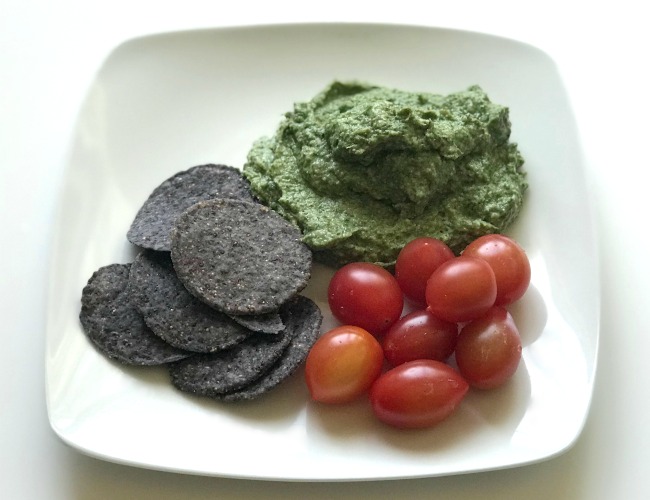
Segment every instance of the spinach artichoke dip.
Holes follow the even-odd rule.
[[[511,127],[508,108],[491,102],[479,85],[446,96],[427,93],[414,93],[356,82],[335,82],[308,102],[297,103],[285,116],[274,136],[258,139],[250,151],[243,171],[257,197],[302,230],[305,243],[313,250],[315,260],[336,266],[355,261],[369,261],[390,267],[403,245],[419,236],[431,236],[443,240],[457,253],[479,235],[503,231],[520,212],[527,184],[522,169],[523,159],[514,143],[509,142]]]

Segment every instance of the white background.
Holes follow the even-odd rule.
[[[649,294],[650,266],[646,265],[650,240],[646,217],[649,127],[648,17],[640,11],[641,2],[578,2],[436,1],[363,2],[343,1],[315,2],[229,2],[118,0],[102,3],[74,0],[0,0],[0,287],[0,498],[16,499],[215,498],[362,498],[465,499],[482,498],[573,499],[650,498],[650,400],[645,369],[650,349]],[[346,21],[403,23],[458,28],[496,34],[528,42],[547,52],[557,62],[574,107],[589,168],[588,177],[597,204],[602,282],[601,343],[595,394],[586,427],[574,447],[558,458],[538,464],[508,470],[441,478],[365,483],[290,483],[245,481],[164,473],[111,464],[84,456],[62,444],[48,426],[44,390],[44,319],[50,229],[74,121],[86,92],[105,56],[122,41],[142,34],[190,28],[301,21]]]

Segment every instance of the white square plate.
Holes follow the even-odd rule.
[[[367,480],[445,475],[521,465],[549,458],[571,447],[583,427],[592,395],[598,342],[599,298],[598,256],[582,156],[569,101],[554,63],[544,53],[523,43],[475,33],[404,26],[326,24],[254,27],[192,31],[144,37],[125,42],[110,55],[99,72],[81,110],[71,148],[53,243],[47,330],[47,399],[51,426],[66,443],[90,455],[112,461],[163,470],[244,478],[323,481]],[[471,391],[458,412],[434,429],[408,432],[389,429],[376,421],[364,401],[340,408],[311,404],[300,372],[264,399],[248,404],[229,406],[185,395],[173,389],[163,368],[140,369],[120,367],[99,355],[87,341],[78,322],[81,289],[95,269],[111,263],[131,261],[134,252],[124,236],[136,211],[155,186],[174,173],[200,163],[223,163],[241,167],[254,139],[271,134],[294,102],[308,100],[334,79],[355,79],[411,90],[448,93],[479,83],[495,102],[510,106],[514,139],[523,153],[530,186],[524,211],[510,233],[526,248],[532,264],[532,284],[526,295],[512,310],[524,340],[523,362],[511,383],[493,392]],[[325,288],[329,272],[318,266],[307,292],[327,315]],[[335,324],[328,317],[323,330]]]

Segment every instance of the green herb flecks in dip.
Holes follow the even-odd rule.
[[[357,83],[335,82],[309,102],[296,104],[293,111],[286,114],[274,137],[258,139],[249,153],[244,172],[254,192],[263,202],[300,227],[317,260],[334,265],[361,260],[391,265],[404,244],[416,237],[426,235],[442,239],[458,254],[472,239],[487,233],[502,232],[519,213],[527,185],[521,168],[523,160],[515,144],[509,143],[510,127],[508,108],[492,103],[478,85],[447,96],[408,92]]]

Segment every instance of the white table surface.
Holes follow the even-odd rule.
[[[288,2],[230,2],[115,0],[103,3],[74,0],[0,0],[0,222],[1,232],[0,427],[0,499],[222,498],[295,498],[526,499],[650,499],[650,403],[647,370],[650,347],[650,306],[648,252],[650,240],[647,224],[648,116],[648,50],[650,46],[646,17],[634,1],[602,2],[411,1],[387,2],[301,2],[299,9]],[[71,132],[84,95],[106,55],[121,41],[143,34],[190,28],[305,21],[387,22],[459,28],[501,35],[533,44],[547,52],[557,62],[573,104],[589,168],[588,177],[597,203],[602,281],[601,335],[597,379],[589,419],[575,446],[559,457],[537,464],[506,470],[439,478],[381,482],[339,483],[296,483],[252,481],[174,474],[116,465],[85,456],[61,443],[48,426],[44,388],[44,319],[50,229]]]

